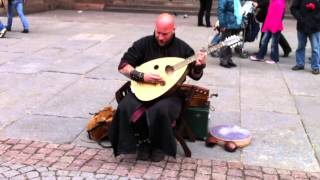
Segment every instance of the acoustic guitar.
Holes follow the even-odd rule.
[[[156,74],[163,78],[164,83],[158,84],[153,84],[141,82],[136,82],[138,81],[131,80],[131,90],[139,100],[144,101],[150,101],[155,99],[163,95],[168,92],[175,87],[182,84],[188,72],[187,69],[187,65],[197,60],[195,55],[186,59],[182,58],[174,57],[167,57],[155,59],[147,62],[137,67],[136,66],[136,70],[144,73],[151,73]],[[242,39],[238,36],[234,35],[227,38],[222,42],[218,44],[214,45],[209,45],[205,51],[208,53],[215,51],[220,48],[226,46],[234,47],[240,44]]]

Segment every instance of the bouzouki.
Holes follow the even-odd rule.
[[[137,71],[145,73],[151,73],[159,75],[164,81],[164,83],[158,84],[153,84],[141,82],[136,82],[138,81],[131,80],[131,90],[139,100],[144,101],[150,101],[155,99],[163,95],[168,92],[175,87],[182,84],[188,72],[187,69],[187,65],[197,60],[195,55],[186,59],[182,58],[174,57],[168,57],[155,59],[147,62],[135,68]],[[222,42],[218,44],[214,45],[210,45],[205,51],[208,53],[215,51],[220,48],[226,46],[234,47],[240,44],[242,39],[238,36],[234,35],[227,38]]]

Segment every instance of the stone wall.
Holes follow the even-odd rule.
[[[27,0],[24,7],[24,10],[26,14],[31,13],[45,11],[57,9],[59,5],[59,0]],[[4,15],[5,11],[4,9],[0,9],[0,14]],[[7,7],[7,4],[4,5]],[[7,2],[6,0],[5,3]]]
[[[103,10],[105,5],[105,0],[58,0],[60,1],[59,8],[64,9],[70,9],[87,10]]]
[[[50,10],[57,9],[66,9],[89,10],[98,10],[121,11],[151,12],[155,13],[162,12],[172,12],[181,13],[196,14],[199,8],[199,0],[27,0],[27,4],[25,6],[25,13],[31,13]],[[216,12],[217,0],[213,0],[213,5],[212,13],[215,14]],[[289,15],[289,7],[292,0],[287,0],[287,15]]]

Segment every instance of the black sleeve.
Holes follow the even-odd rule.
[[[194,80],[198,80],[202,77],[203,73],[203,68],[206,66],[198,67],[200,66],[196,67],[195,64],[195,62],[188,64],[188,76]],[[186,43],[182,41],[183,46],[182,44],[184,54],[184,58],[188,58],[194,56],[193,58],[197,58],[196,57],[194,50]],[[198,72],[198,75],[194,74],[194,72]]]
[[[134,67],[138,66],[138,65],[142,64],[143,58],[144,60],[145,53],[144,53],[146,48],[145,46],[146,44],[144,40],[145,39],[141,39],[137,41],[133,43],[133,44],[122,57],[120,62],[119,67],[123,65],[124,64],[129,64]]]
[[[188,58],[194,55],[195,53],[193,49],[187,44],[184,46],[186,46],[185,49],[185,57],[183,58]]]
[[[269,1],[267,0],[262,0],[258,1],[258,8],[263,8],[267,9],[269,5]]]
[[[315,18],[318,25],[319,25],[320,19],[320,1],[319,0],[315,2],[316,4],[316,9]]]
[[[189,64],[188,68],[189,72],[188,71],[188,76],[194,80],[198,80],[202,77],[203,73],[203,70],[204,66],[200,67],[195,65],[195,62],[194,62],[190,64]],[[195,59],[196,57],[194,50],[190,47],[191,51],[188,52],[191,53],[187,56],[189,57],[194,56]],[[195,72],[199,73],[197,75],[193,73]],[[200,76],[198,75],[201,74]]]
[[[302,16],[300,12],[300,1],[298,0],[293,0],[292,4],[290,8],[291,13],[298,21],[302,21]]]

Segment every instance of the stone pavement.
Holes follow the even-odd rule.
[[[8,139],[1,139],[0,172],[0,178],[21,179],[197,179],[201,180],[212,179],[268,179],[272,180],[277,179],[320,179],[320,173],[315,173],[299,171],[293,171],[264,167],[245,165],[239,162],[229,162],[216,160],[185,158],[181,156],[174,158],[167,158],[160,162],[156,162],[137,161],[132,157],[120,157],[114,158],[111,149],[96,149],[76,146],[71,144],[53,144],[28,140]]]
[[[9,177],[19,175],[28,176],[28,172],[23,172],[22,168],[31,169],[29,176],[44,177],[39,169],[43,168],[58,177],[77,176],[83,177],[92,176],[104,178],[122,178],[127,178],[131,172],[136,173],[135,168],[140,173],[148,174],[150,169],[153,178],[167,175],[174,178],[193,177],[200,175],[214,179],[218,177],[236,176],[243,179],[246,175],[257,178],[266,177],[288,179],[295,177],[311,178],[310,172],[315,172],[314,178],[318,178],[320,153],[319,111],[320,107],[320,76],[311,75],[309,63],[304,71],[294,72],[289,69],[295,64],[293,52],[289,58],[281,58],[280,63],[273,65],[241,59],[236,56],[234,60],[238,64],[238,68],[226,69],[219,66],[217,58],[208,57],[208,64],[203,78],[197,83],[188,79],[188,83],[198,84],[209,88],[212,93],[218,93],[220,97],[211,99],[211,104],[215,107],[215,111],[210,113],[210,126],[226,123],[235,124],[250,130],[254,135],[251,145],[234,153],[225,152],[221,147],[206,148],[203,141],[188,144],[192,148],[193,158],[183,158],[181,150],[177,159],[170,159],[157,165],[147,164],[139,171],[141,162],[134,161],[132,157],[112,158],[109,150],[104,150],[86,138],[85,126],[92,113],[101,109],[110,102],[116,108],[116,104],[113,100],[114,92],[127,80],[117,70],[117,65],[122,55],[134,40],[152,33],[155,14],[142,14],[56,10],[42,13],[27,15],[31,25],[31,34],[20,34],[21,26],[17,18],[14,21],[13,32],[8,33],[6,38],[0,40],[0,126],[1,176]],[[196,27],[196,16],[185,18],[178,16],[176,34],[196,49],[206,46],[209,38],[213,33],[212,29]],[[286,19],[284,32],[292,47],[296,49],[296,38],[295,21]],[[113,163],[113,170],[101,174],[97,171],[103,168],[105,163]],[[250,53],[257,52],[257,43],[246,43],[246,48]],[[91,157],[81,162],[81,157],[86,155],[87,150]],[[78,169],[67,169],[73,163],[77,163]],[[75,150],[79,155],[67,155],[67,152]],[[95,154],[104,154],[95,160]],[[31,144],[44,144],[36,148]],[[63,149],[66,145],[74,150]],[[311,55],[308,45],[307,56]],[[61,168],[55,169],[54,163]],[[32,161],[38,157],[41,161]],[[137,178],[149,178],[141,175]],[[52,151],[61,153],[56,155]]]

